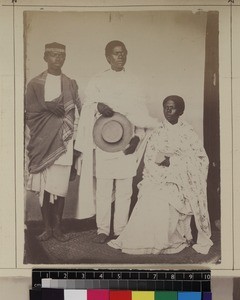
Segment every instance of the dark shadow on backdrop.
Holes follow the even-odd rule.
[[[207,190],[209,211],[212,227],[216,220],[220,220],[220,147],[220,130],[219,126],[220,122],[219,117],[220,117],[219,106],[219,24],[219,12],[207,12],[207,19],[205,53],[205,67],[204,90],[204,145],[209,158],[209,164],[208,183]]]

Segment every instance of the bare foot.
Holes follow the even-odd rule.
[[[55,239],[61,242],[65,242],[69,240],[69,237],[67,235],[63,234],[61,230],[57,228],[53,229],[53,235]]]
[[[109,237],[109,236],[103,233],[101,233],[97,235],[93,240],[93,242],[100,244],[102,244],[106,243]]]
[[[52,237],[52,231],[53,230],[50,229],[46,230],[36,238],[40,241],[46,241]]]
[[[188,240],[186,241],[189,247],[193,246],[195,243],[193,239]]]

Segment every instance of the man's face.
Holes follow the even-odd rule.
[[[46,52],[44,58],[48,65],[48,69],[55,70],[60,70],[62,67],[64,63],[65,59],[66,56],[64,52],[56,51],[49,51],[51,52]]]
[[[172,100],[168,100],[164,105],[163,109],[164,115],[168,122],[170,122],[172,124],[176,124],[178,121],[179,116],[179,112],[174,101]]]
[[[125,48],[121,46],[117,46],[113,48],[112,52],[108,57],[107,55],[107,59],[109,63],[110,64],[112,69],[116,71],[121,71],[123,68],[126,62],[127,56],[127,52]]]

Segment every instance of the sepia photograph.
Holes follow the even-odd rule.
[[[24,251],[23,264],[175,264],[192,265],[221,264],[221,166],[220,151],[221,133],[219,67],[219,12],[215,10],[188,9],[180,10],[104,11],[69,12],[65,11],[24,11],[24,142]]]

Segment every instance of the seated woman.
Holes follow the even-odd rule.
[[[178,118],[183,114],[185,107],[184,100],[178,96],[173,95],[166,98],[163,102],[163,108],[165,119],[158,128],[153,131],[148,142],[144,159],[144,164],[143,179],[139,184],[139,190],[138,201],[126,227],[119,237],[115,240],[111,240],[108,245],[116,249],[121,249],[123,253],[134,254],[166,254],[177,253],[181,251],[186,247],[193,245],[193,249],[202,254],[207,254],[210,248],[213,244],[210,239],[211,235],[206,192],[206,182],[208,170],[208,158],[201,142],[191,126]],[[196,244],[193,243],[190,223],[193,215],[198,233]]]

